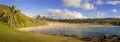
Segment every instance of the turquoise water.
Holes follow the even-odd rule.
[[[79,38],[92,37],[99,37],[105,35],[120,35],[120,27],[93,27],[91,28],[52,28],[46,29],[36,30],[35,32],[41,33],[44,34],[51,34],[64,35],[75,35],[79,37]]]

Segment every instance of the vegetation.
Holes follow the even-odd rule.
[[[35,26],[47,24],[46,21],[45,16],[44,18],[40,18],[40,16],[37,17],[37,19],[34,19],[26,16],[21,13],[20,10],[17,9],[14,5],[11,7],[3,5],[0,5],[0,42],[82,42],[82,41],[71,38],[69,38],[61,36],[56,35],[52,36],[53,35],[47,35],[34,33],[28,32],[24,32],[13,29],[10,28],[15,28],[26,27]]]
[[[106,35],[102,37],[98,37],[86,38],[86,40],[84,39],[82,39],[86,41],[93,42],[120,42],[120,36],[114,35]]]
[[[21,16],[20,15],[20,11],[16,9],[17,8],[13,5],[10,9],[11,10],[6,11],[5,9],[2,14],[3,14],[3,22],[4,20],[7,24],[8,22],[8,26],[9,24],[11,28],[23,27],[24,25],[25,19]]]
[[[53,21],[65,22],[74,23],[92,23],[96,24],[109,25],[115,25],[120,26],[120,19],[118,18],[113,18],[97,19],[54,19],[43,17],[42,19],[40,15],[39,15],[34,19],[26,16],[21,13],[19,9],[17,9],[14,5],[10,7],[9,6],[1,5],[0,6],[0,42],[84,42],[77,39],[75,39],[79,37],[73,35],[69,36],[68,35],[69,38],[65,37],[62,37],[67,35],[60,36],[56,35],[53,36],[49,35],[39,34],[28,32],[24,32],[12,29],[9,28],[16,28],[27,27],[34,26],[43,25],[47,24],[46,20]],[[119,39],[120,41],[120,37],[119,36],[106,36],[101,39],[102,38],[90,38],[91,41],[96,42],[102,41],[104,42],[120,42]],[[72,38],[70,38],[70,37],[74,37]],[[110,37],[110,39],[108,38]]]
[[[10,28],[17,28],[24,27],[35,26],[47,24],[46,21],[45,21],[38,19],[34,19],[26,16],[21,13],[20,10],[15,7],[15,5],[11,6],[11,7],[3,5],[0,5],[0,9],[1,7],[0,12],[0,21],[4,22],[8,24]],[[41,16],[37,17],[37,18],[41,18],[39,17]],[[5,7],[5,8],[4,9],[4,7]],[[3,8],[3,9],[2,10],[2,8]]]
[[[120,26],[120,18],[102,18],[98,19],[100,18],[96,19],[55,19],[47,18],[48,21],[55,21],[62,22],[75,23],[91,23],[96,24],[107,25],[111,25]]]
[[[39,14],[36,18],[36,20],[41,20],[41,18]]]
[[[13,29],[11,29],[5,24],[7,23],[0,22],[0,42],[83,42],[81,41],[76,39],[64,37],[62,36],[53,35],[55,36],[49,35],[39,34],[35,33],[27,32],[18,31]]]

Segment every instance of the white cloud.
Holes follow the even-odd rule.
[[[95,4],[100,5],[109,4],[113,5],[117,5],[120,4],[120,0],[107,0],[105,1],[101,0],[97,0],[93,2],[95,2]]]
[[[96,3],[98,5],[103,5],[103,3],[104,5],[103,0],[97,0]]]
[[[94,9],[94,5],[90,3],[84,3],[82,6],[83,9],[88,10],[93,10]]]
[[[115,16],[115,18],[120,18],[120,16]]]
[[[114,13],[118,11],[117,9],[112,9],[114,10],[110,10],[113,12],[114,12]]]
[[[115,5],[120,4],[120,1],[118,0],[111,0],[113,1],[108,1],[107,4],[110,4]]]
[[[35,14],[28,12],[22,12],[23,14],[29,17],[36,17],[37,14]]]
[[[79,12],[74,11],[70,11],[67,9],[63,10],[59,9],[49,9],[44,13],[39,15],[43,16],[56,19],[77,19],[77,18],[81,19],[88,18],[84,16]]]
[[[97,18],[104,18],[105,17],[105,13],[97,12]]]
[[[64,5],[68,7],[81,8],[87,10],[93,10],[94,8],[94,4],[90,3],[89,0],[83,0],[85,1],[81,0],[62,0]]]
[[[80,2],[81,4],[82,0],[63,0],[64,5],[68,7],[73,7],[80,8]]]

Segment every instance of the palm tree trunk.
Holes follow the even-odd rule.
[[[10,24],[12,29],[12,16],[10,19]]]

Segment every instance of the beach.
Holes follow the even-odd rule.
[[[84,28],[97,27],[103,27],[104,25],[93,24],[89,23],[70,23],[58,22],[48,22],[48,24],[47,25],[39,26],[32,27],[20,28],[16,30],[31,32],[29,31],[39,30],[45,28]]]

